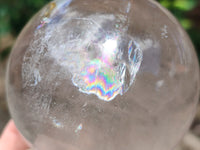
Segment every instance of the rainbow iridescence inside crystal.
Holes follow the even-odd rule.
[[[99,65],[101,62],[100,58],[99,60],[94,60],[94,62],[91,62],[91,64],[82,74],[84,81],[86,84],[86,88],[89,93],[97,94],[99,98],[103,99],[107,101],[112,99],[120,92],[120,88],[118,87],[117,86],[116,77],[114,73],[111,69],[113,68],[110,68],[110,70],[106,69],[104,69],[104,71],[99,70]]]

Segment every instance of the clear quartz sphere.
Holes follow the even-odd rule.
[[[17,40],[10,57],[7,73],[7,98],[11,114],[18,128],[24,137],[30,142],[34,149],[41,150],[154,150],[171,150],[178,142],[189,127],[194,116],[195,110],[199,95],[199,67],[197,59],[192,43],[185,32],[173,16],[156,2],[151,0],[58,0],[50,3],[35,15],[23,30]]]

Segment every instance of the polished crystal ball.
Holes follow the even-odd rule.
[[[192,43],[185,32],[177,21],[168,11],[152,0],[56,0],[47,5],[33,17],[23,30],[17,40],[10,57],[7,73],[7,98],[11,114],[20,132],[35,150],[161,150],[172,150],[189,127],[194,116],[195,110],[199,95],[199,64]]]

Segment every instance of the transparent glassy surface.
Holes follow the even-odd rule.
[[[170,150],[176,145],[188,128],[193,118],[199,94],[199,68],[197,58],[192,44],[185,32],[173,16],[166,10],[154,1],[150,0],[62,0],[51,2],[36,14],[26,26],[18,38],[10,56],[7,73],[7,98],[11,114],[18,128],[22,134],[32,145],[37,150],[137,150]]]

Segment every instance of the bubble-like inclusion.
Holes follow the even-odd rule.
[[[127,22],[127,16],[120,14],[99,13],[93,14],[82,14],[77,10],[72,7],[68,7],[74,2],[72,0],[56,1],[51,3],[44,12],[40,22],[36,28],[34,38],[24,57],[28,56],[31,51],[33,59],[26,59],[22,69],[25,70],[31,75],[24,80],[29,81],[37,78],[31,74],[32,70],[41,70],[40,65],[37,69],[37,60],[45,61],[44,57],[53,58],[53,60],[65,70],[71,73],[71,79],[73,84],[82,92],[88,94],[95,94],[100,99],[106,101],[112,101],[118,94],[123,95],[129,88],[132,85],[141,64],[143,55],[139,45],[127,32],[128,25]],[[46,77],[41,75],[40,79],[45,79]],[[31,70],[26,70],[30,68]]]
[[[110,101],[114,99],[118,94],[123,95],[128,89],[132,84],[139,69],[142,59],[142,52],[137,44],[136,44],[132,41],[129,42],[128,49],[127,48],[128,56],[127,61],[123,60],[125,56],[120,50],[118,46],[118,38],[110,39],[112,38],[106,38],[106,39],[102,45],[99,49],[101,56],[94,59],[89,60],[88,64],[85,64],[80,73],[81,74],[76,74],[73,78],[73,82],[75,86],[79,87],[79,91],[89,94],[95,94],[101,99],[105,101]]]

